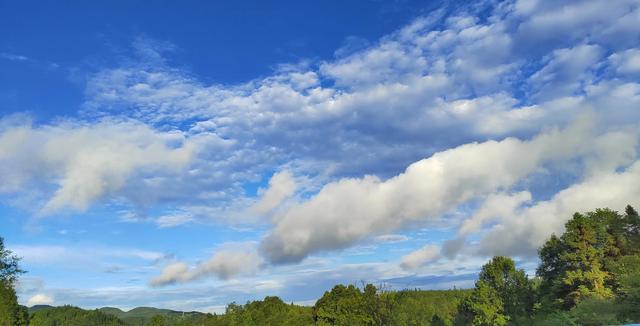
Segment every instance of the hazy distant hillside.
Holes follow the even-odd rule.
[[[137,307],[126,312],[120,309],[112,307],[106,307],[98,309],[98,310],[104,313],[117,317],[125,322],[129,325],[135,326],[147,324],[153,317],[158,315],[166,317],[189,316],[193,316],[206,315],[200,312],[184,312],[165,309],[161,309],[150,307]]]
[[[149,307],[139,307],[126,311],[113,307],[105,307],[94,310],[86,310],[75,307],[68,306],[56,307],[48,305],[36,305],[28,308],[29,313],[32,317],[32,322],[41,322],[48,321],[42,325],[46,325],[53,321],[67,325],[73,325],[84,322],[101,323],[92,325],[120,325],[124,324],[132,326],[140,326],[147,325],[153,317],[158,316],[165,317],[170,320],[177,319],[192,319],[198,317],[203,317],[207,315],[200,312],[185,312]]]
[[[33,314],[35,312],[40,310],[49,308],[53,308],[53,306],[47,305],[34,305],[36,306],[29,307],[28,310],[29,314]]]

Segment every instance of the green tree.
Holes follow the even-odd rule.
[[[475,288],[471,295],[465,300],[461,304],[455,324],[460,325],[464,325],[485,326],[494,325],[498,326],[502,325],[506,325],[510,318],[505,314],[504,307],[504,303],[496,289],[492,287],[485,281],[479,280],[476,284]]]
[[[570,288],[560,281],[563,276],[566,268],[566,265],[563,259],[563,255],[566,250],[565,244],[553,233],[550,238],[539,250],[540,264],[537,269],[536,273],[540,280],[538,291],[541,295],[545,307],[549,309],[555,308],[556,304],[560,303],[556,298],[566,296]]]
[[[20,274],[25,273],[22,269],[20,269],[18,264],[20,259],[16,256],[10,250],[6,249],[4,243],[4,239],[0,236],[0,281],[6,282],[12,286],[15,282]]]
[[[249,302],[243,306],[233,302],[227,305],[226,314],[219,316],[209,316],[205,325],[263,325],[267,326],[286,325],[312,325],[314,324],[310,307],[303,307],[285,303],[278,296],[267,296],[264,300]]]
[[[628,205],[625,210],[624,223],[624,234],[628,240],[627,241],[627,248],[623,248],[625,249],[622,254],[629,255],[640,254],[640,217],[638,213],[632,206]]]
[[[12,326],[16,324],[17,315],[19,308],[16,295],[14,289],[5,281],[0,281],[0,326]]]
[[[28,315],[24,313],[24,309],[18,305],[17,298],[14,288],[13,288],[19,274],[25,273],[18,267],[19,258],[14,255],[11,251],[5,248],[3,238],[0,236],[0,326],[9,326],[26,325],[28,322]]]
[[[167,324],[166,321],[165,317],[161,315],[156,315],[151,318],[151,319],[147,324],[147,326],[164,326]]]
[[[15,326],[25,326],[29,325],[29,315],[27,307],[23,306],[19,306],[16,315]]]
[[[356,286],[352,285],[347,286],[341,285],[337,285],[331,291],[327,291],[316,303],[313,310],[314,319],[318,325],[375,325],[374,319],[367,311],[367,306],[362,292]]]
[[[517,270],[514,261],[510,258],[502,256],[498,256],[493,258],[490,262],[484,265],[479,275],[479,279],[497,291],[499,297],[503,300],[505,314],[513,318],[521,316],[531,316],[533,309],[534,299],[531,285],[523,269]]]
[[[471,294],[472,290],[449,290],[445,291],[435,290],[415,290],[387,291],[379,294],[381,306],[381,312],[380,314],[383,318],[383,325],[429,325],[429,321],[434,319],[435,316],[447,325],[451,324],[454,320],[461,302]]]
[[[570,310],[570,316],[580,325],[590,326],[609,325],[613,325],[620,324],[618,317],[621,307],[614,302],[614,300],[597,298],[586,298]]]
[[[632,321],[640,321],[640,264],[640,217],[633,207],[627,205],[624,216],[610,209],[600,209],[582,214],[576,213],[565,225],[565,232],[559,237],[552,235],[539,252],[541,262],[536,272],[540,280],[539,290],[542,300],[542,308],[536,320],[544,320],[545,316],[561,316],[557,310],[561,309],[569,313],[564,315],[579,324],[591,325]]]
[[[559,238],[553,235],[539,251],[541,262],[536,274],[542,278],[542,283],[540,289],[547,303],[556,303],[565,310],[574,306],[582,300],[588,298],[597,298],[604,299],[613,297],[611,286],[611,276],[606,266],[620,257],[621,251],[619,246],[625,244],[624,228],[621,217],[615,212],[607,209],[599,209],[594,212],[590,212],[585,214],[575,213],[572,219],[565,224],[565,233]]]
[[[601,226],[592,216],[587,216],[577,213],[573,217],[566,225],[566,230],[563,236],[563,240],[568,250],[563,254],[563,258],[567,265],[562,282],[569,287],[570,291],[565,299],[572,306],[576,304],[585,298],[608,298],[612,297],[612,292],[609,288],[605,287],[605,282],[609,276],[609,273],[603,269],[602,261],[609,242],[607,238],[599,237],[600,233],[598,231]]]
[[[461,318],[474,325],[505,325],[507,321],[522,317],[529,317],[533,311],[534,298],[531,285],[524,271],[516,269],[514,261],[508,257],[497,256],[483,266],[474,290],[470,297],[460,307]]]
[[[612,271],[615,278],[616,288],[616,294],[619,301],[625,308],[621,313],[621,318],[636,321],[640,321],[640,255],[628,255],[620,258],[613,267]]]

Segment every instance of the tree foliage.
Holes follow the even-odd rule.
[[[622,286],[621,282],[625,282],[628,272],[619,264],[638,254],[638,244],[640,225],[637,213],[631,206],[627,206],[626,213],[623,217],[616,212],[608,209],[601,209],[583,214],[577,213],[566,223],[564,234],[560,237],[552,236],[539,251],[541,262],[536,274],[542,278],[541,293],[548,308],[570,309],[586,299],[610,299],[616,296],[615,291]]]
[[[22,326],[28,324],[28,313],[26,312],[26,308],[18,305],[16,294],[10,283],[6,281],[0,281],[0,326]]]
[[[459,308],[458,324],[487,325],[506,325],[509,321],[517,318],[530,317],[533,311],[534,298],[531,284],[523,270],[517,270],[512,259],[502,256],[497,256],[483,266],[474,290],[471,295],[463,303]]]
[[[17,279],[19,275],[26,272],[19,268],[19,264],[20,258],[14,255],[10,250],[6,249],[4,243],[4,239],[0,236],[0,281],[6,282],[12,286]]]
[[[39,310],[37,311],[31,316],[29,326],[54,326],[61,325],[68,326],[84,326],[88,325],[97,326],[107,326],[126,325],[123,321],[114,316],[102,312],[98,310],[84,310],[76,307],[68,306],[61,307],[55,307]]]
[[[19,258],[14,255],[11,251],[5,248],[3,238],[0,236],[0,326],[18,326],[27,325],[29,321],[28,314],[25,307],[19,306],[14,288],[17,277],[25,272],[18,267]]]

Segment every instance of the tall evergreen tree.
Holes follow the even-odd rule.
[[[640,217],[638,213],[632,206],[628,205],[625,210],[624,223],[624,227],[625,235],[628,240],[628,246],[622,254],[640,254]]]
[[[14,255],[11,251],[5,248],[3,238],[0,236],[0,326],[11,326],[26,325],[28,321],[28,316],[25,315],[23,308],[18,305],[17,297],[14,288],[15,283],[19,274],[24,273],[25,272],[18,267],[19,258]]]
[[[0,280],[12,285],[17,279],[19,275],[25,273],[18,265],[20,258],[14,255],[13,252],[5,248],[4,239],[0,236]]]
[[[610,284],[611,276],[606,267],[606,262],[616,260],[622,252],[618,246],[624,239],[615,240],[617,236],[622,236],[620,225],[621,218],[616,212],[606,209],[599,210],[585,214],[575,213],[572,219],[565,224],[565,233],[559,238],[553,235],[539,251],[541,262],[536,274],[543,279],[540,290],[547,303],[558,303],[563,309],[569,309],[585,298],[609,298],[613,296]]]
[[[566,298],[564,298],[565,302],[570,305],[574,305],[584,298],[611,298],[613,294],[610,288],[605,287],[605,283],[610,274],[603,267],[603,261],[605,253],[608,249],[610,241],[607,236],[598,231],[601,225],[599,219],[593,218],[602,215],[585,215],[576,213],[572,219],[566,224],[566,230],[562,237],[564,243],[567,250],[562,257],[566,265],[565,272],[562,281],[570,290]]]

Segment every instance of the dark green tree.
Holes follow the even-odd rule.
[[[559,238],[553,235],[539,251],[541,262],[536,274],[543,279],[540,290],[547,304],[557,304],[560,308],[568,309],[574,306],[582,300],[588,298],[608,299],[612,297],[613,293],[610,285],[612,280],[607,265],[619,258],[622,252],[621,247],[625,242],[623,219],[615,212],[607,209],[600,209],[585,214],[575,213],[572,219],[565,224],[565,233]]]
[[[9,283],[7,284],[13,285],[17,279],[19,275],[26,272],[19,268],[19,264],[20,258],[14,255],[10,250],[6,249],[4,243],[4,239],[0,236],[0,280]]]
[[[623,319],[635,321],[640,321],[640,255],[628,255],[622,257],[613,265],[612,272],[615,279],[616,289],[616,293],[618,300],[625,308],[621,314]]]
[[[567,265],[563,262],[563,255],[566,250],[566,247],[560,238],[553,234],[547,242],[539,249],[540,264],[537,269],[536,273],[540,280],[538,292],[542,294],[541,299],[546,307],[553,309],[559,303],[556,297],[565,297],[569,290],[568,286],[560,281],[563,276]]]
[[[593,218],[603,215],[597,211],[594,215],[584,215],[577,213],[566,225],[566,230],[562,237],[567,250],[563,255],[563,259],[566,263],[565,271],[562,282],[569,287],[570,291],[565,299],[566,302],[573,306],[585,298],[610,298],[613,294],[610,288],[605,287],[605,283],[610,274],[603,267],[603,259],[611,244],[609,237],[601,231],[602,227],[601,220]]]
[[[640,217],[637,212],[632,206],[628,205],[625,210],[624,223],[624,235],[628,240],[626,241],[627,247],[623,249],[623,254],[627,255],[640,254]]]
[[[19,308],[16,295],[14,289],[5,281],[0,281],[0,326],[12,326],[16,324]]]
[[[3,238],[0,236],[0,325],[3,326],[26,325],[28,322],[28,316],[22,307],[18,305],[17,298],[14,288],[14,285],[17,280],[17,276],[25,272],[18,267],[19,258],[14,255],[11,251],[5,248]]]

